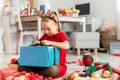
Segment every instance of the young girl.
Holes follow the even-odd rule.
[[[18,69],[21,71],[25,71],[29,72],[32,71],[41,75],[43,75],[47,77],[51,77],[55,78],[62,77],[64,75],[65,75],[67,69],[66,62],[66,49],[70,48],[69,47],[69,44],[67,40],[67,38],[64,32],[61,31],[60,26],[59,20],[56,12],[50,12],[46,14],[42,17],[42,29],[44,33],[42,37],[33,43],[36,44],[40,44],[41,41],[44,45],[48,46],[47,45],[55,46],[59,48],[60,50],[60,63],[59,65],[55,65],[51,67],[32,67],[18,66]]]

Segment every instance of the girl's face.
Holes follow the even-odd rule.
[[[47,21],[49,22],[43,21],[42,24],[42,28],[44,33],[50,36],[54,34],[58,33],[58,24],[53,21]]]

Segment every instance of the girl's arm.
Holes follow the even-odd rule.
[[[34,44],[40,44],[40,42],[41,41],[38,40],[34,41],[33,45]]]
[[[60,42],[56,42],[45,40],[42,41],[44,45],[48,45],[55,46],[59,48],[65,49],[69,49],[69,45],[68,41]]]

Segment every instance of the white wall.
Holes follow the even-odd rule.
[[[49,0],[51,8],[51,10],[57,10],[59,8],[65,8],[63,7],[69,8],[73,7],[73,3],[74,5],[73,1],[75,0],[71,1],[73,0],[69,1],[71,0],[58,0],[60,1],[56,0]],[[39,5],[45,2],[46,1],[48,2],[48,0],[39,0],[35,0],[35,6],[38,10],[39,9]]]
[[[102,16],[103,17],[105,22],[114,23],[112,24],[117,24],[116,21],[116,0],[93,0],[92,3],[93,3],[92,6],[93,12],[93,16]]]
[[[75,0],[58,0],[60,1],[56,0],[50,0],[51,8],[53,10],[57,10],[59,8],[65,8],[63,7],[69,8],[73,7],[74,3],[72,2]]]
[[[74,0],[75,3],[86,3],[92,1],[90,0]]]

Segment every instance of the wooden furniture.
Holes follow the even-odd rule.
[[[82,25],[83,29],[83,30],[81,31],[86,32],[86,18],[84,17],[71,17],[65,16],[67,17],[63,16],[65,17],[59,17],[60,22],[63,23],[80,23],[81,24],[82,22],[83,27]]]
[[[23,39],[24,35],[38,35],[38,39],[40,37],[41,33],[41,18],[38,16],[21,16],[23,17],[18,16],[18,26],[19,34],[19,38],[18,43],[19,41],[18,46],[18,55],[20,52],[20,47],[22,44],[23,43]],[[31,31],[25,30],[23,30],[24,25],[23,27],[22,22],[32,22],[33,21],[37,21],[37,30],[36,31],[32,30]]]
[[[97,32],[72,32],[70,36],[71,36],[71,38],[72,42],[71,40],[72,47],[77,49],[78,58],[80,55],[80,49],[83,48],[89,48],[87,49],[91,48],[89,49],[93,48],[94,50],[94,54],[97,55],[97,48],[99,48],[99,44],[100,34]]]
[[[86,18],[85,17],[59,17],[59,19],[61,23],[80,23],[81,24],[82,23],[83,26],[83,32],[85,32],[86,31]],[[34,21],[34,20],[37,20],[37,18],[34,18],[39,16],[21,16],[21,21]],[[39,35],[41,32],[39,32]],[[40,30],[41,28],[38,29]],[[40,26],[39,26],[40,27]]]
[[[28,22],[37,21],[37,25],[38,33],[38,37],[42,36],[41,35],[41,18],[38,16],[21,16],[21,22],[25,22],[30,21]]]

